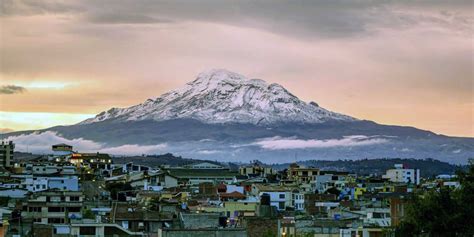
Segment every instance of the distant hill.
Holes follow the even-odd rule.
[[[388,159],[374,159],[352,160],[339,160],[335,161],[313,160],[298,162],[300,165],[317,167],[323,170],[347,171],[361,175],[368,175],[372,174],[377,175],[383,175],[387,169],[393,168],[395,164],[403,164],[410,168],[416,168],[421,170],[420,172],[422,177],[433,177],[440,174],[454,174],[457,169],[466,169],[466,166],[449,164],[438,160],[430,159],[409,159],[392,158]],[[284,169],[289,167],[290,163],[286,163],[284,164],[277,164],[271,165],[277,169]]]
[[[225,165],[225,163],[220,163],[215,161],[207,160],[200,160],[187,158],[183,158],[180,156],[175,156],[169,152],[165,154],[155,155],[132,156],[128,156],[118,157],[120,156],[113,157],[113,162],[117,164],[124,164],[129,162],[133,162],[134,164],[145,165],[153,167],[158,167],[163,165],[176,166],[182,166],[195,163],[202,162],[207,162]]]

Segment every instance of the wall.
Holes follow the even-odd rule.
[[[189,229],[187,230],[163,230],[162,229],[161,234],[162,235],[158,234],[158,237],[247,237],[247,231],[244,229],[230,229],[208,230],[193,230]]]

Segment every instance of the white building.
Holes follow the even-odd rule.
[[[253,195],[260,197],[264,194],[268,194],[270,197],[270,205],[272,206],[276,206],[277,210],[282,211],[286,209],[288,207],[293,207],[292,199],[293,200],[292,192],[291,188],[286,187],[282,186],[270,186],[258,184],[252,184],[252,191],[251,191]]]
[[[24,188],[31,192],[36,192],[53,189],[56,189],[68,191],[79,191],[79,182],[77,176],[73,176],[69,177],[27,177],[22,184]]]
[[[390,180],[391,182],[408,183],[416,184],[416,185],[420,184],[420,170],[418,169],[409,169],[404,166],[404,165],[400,164],[396,164],[394,169],[390,169],[386,171],[386,174],[382,176],[382,177]]]
[[[292,195],[292,203],[295,210],[300,211],[304,211],[304,194],[299,192],[293,192]]]

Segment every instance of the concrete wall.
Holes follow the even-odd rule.
[[[193,230],[190,229],[186,230],[161,230],[161,236],[159,231],[158,237],[247,237],[247,231],[244,229],[227,229],[205,230]]]

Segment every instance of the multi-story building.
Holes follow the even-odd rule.
[[[47,191],[37,192],[30,195],[27,202],[23,204],[22,218],[27,222],[47,224],[58,224],[71,223],[72,219],[82,219],[83,194],[79,191],[55,191],[49,190]]]
[[[259,163],[256,162],[252,164],[247,166],[241,166],[239,169],[239,173],[242,175],[246,175],[250,177],[267,177],[268,175],[272,175],[276,174],[276,172],[272,167],[268,167],[264,166]]]
[[[24,168],[25,172],[27,173],[31,173],[35,175],[74,175],[78,172],[76,172],[76,167],[72,165],[60,164],[54,164],[50,163],[52,164],[26,164]]]
[[[6,142],[2,141],[0,147],[0,167],[7,168],[13,167],[12,166],[11,162],[13,159],[13,155],[15,146],[12,141]]]
[[[252,194],[256,196],[260,197],[264,194],[268,194],[270,198],[270,205],[275,207],[280,211],[284,210],[288,207],[293,207],[292,198],[292,188],[283,186],[276,186],[260,184],[253,184],[252,187]]]
[[[297,183],[307,183],[312,182],[315,180],[315,176],[320,174],[320,170],[318,168],[310,167],[304,167],[297,165],[299,164],[293,163],[295,164],[291,164],[288,170],[288,179]]]
[[[304,193],[303,193],[299,191],[294,190],[292,193],[292,206],[293,206],[295,210],[300,211],[304,211]]]
[[[77,176],[72,176],[70,177],[30,177],[26,178],[23,184],[24,188],[31,192],[37,192],[41,191],[54,189],[70,191],[79,191],[79,182]]]
[[[392,182],[417,184],[416,185],[420,184],[420,170],[418,169],[410,169],[406,167],[402,164],[396,164],[394,169],[390,169],[386,171],[386,174],[382,176],[383,178],[388,179]]]

